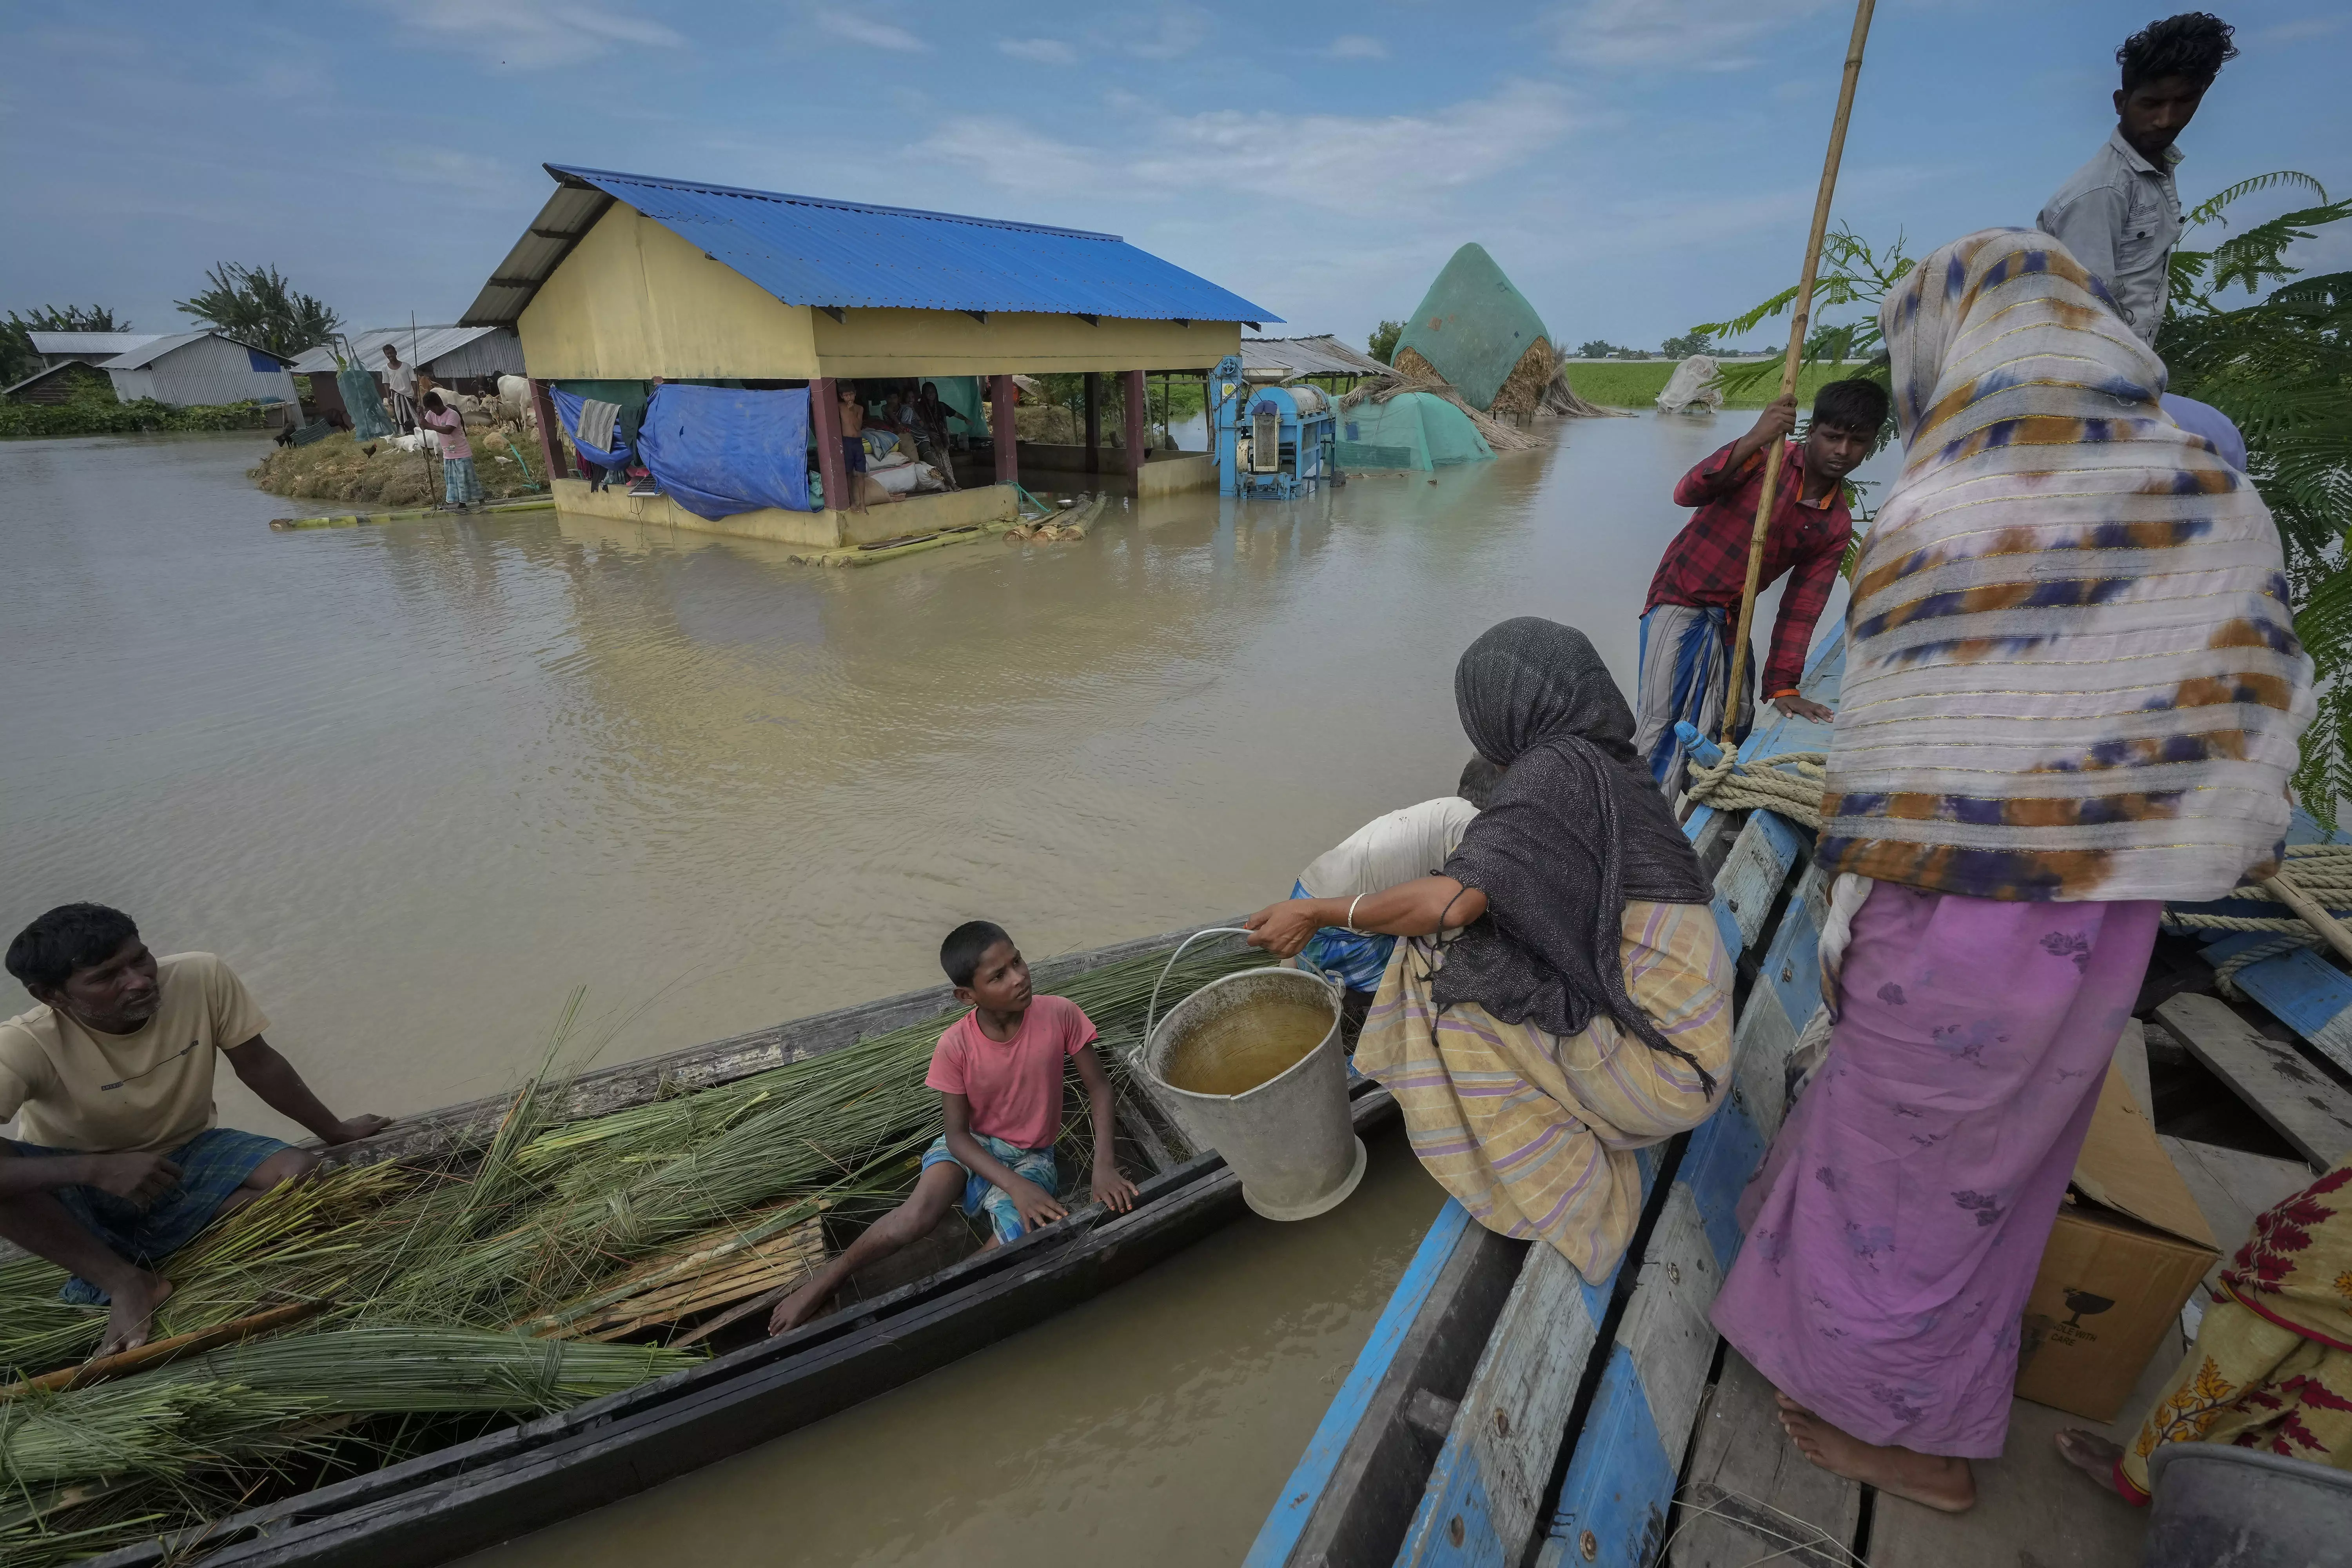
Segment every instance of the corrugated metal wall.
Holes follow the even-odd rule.
[[[266,373],[256,369],[253,352],[222,338],[205,336],[163,355],[140,370],[109,371],[119,397],[127,402],[148,396],[173,405],[216,405],[248,400],[294,402],[297,394],[290,373],[272,363]]]

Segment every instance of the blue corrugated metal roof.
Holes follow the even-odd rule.
[[[838,309],[894,307],[977,311],[1034,311],[1133,319],[1274,322],[1281,317],[1110,235],[550,164],[550,174],[588,184],[652,218],[786,303]]]

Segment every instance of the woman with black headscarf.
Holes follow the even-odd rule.
[[[1355,900],[1288,900],[1250,918],[1255,944],[1287,956],[1326,925],[1402,936],[1357,1047],[1356,1066],[1396,1094],[1420,1159],[1475,1218],[1503,1235],[1545,1238],[1589,1279],[1602,1279],[1622,1258],[1641,1207],[1635,1151],[1700,1123],[1720,1100],[1730,1065],[1732,966],[1710,912],[1710,884],[1633,747],[1633,713],[1588,639],[1572,628],[1528,616],[1495,626],[1466,650],[1455,670],[1456,707],[1474,748],[1507,772],[1442,873]]]

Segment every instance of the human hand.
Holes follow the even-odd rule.
[[[320,1135],[322,1142],[329,1146],[340,1145],[369,1137],[390,1125],[393,1119],[384,1116],[370,1114],[352,1118],[340,1121]]]
[[[1749,438],[1755,449],[1760,450],[1769,441],[1787,439],[1794,431],[1796,421],[1796,400],[1792,394],[1778,399],[1767,406],[1749,433]]]
[[[1116,1214],[1131,1210],[1139,1195],[1136,1185],[1125,1178],[1111,1162],[1097,1162],[1092,1173],[1092,1197]]]
[[[179,1181],[182,1169],[159,1153],[100,1153],[89,1156],[90,1178],[88,1184],[143,1207],[156,1200]]]
[[[1295,957],[1309,942],[1322,924],[1315,910],[1315,900],[1294,899],[1280,901],[1247,918],[1243,924],[1252,934],[1246,939],[1248,943],[1282,958]]]
[[[1046,1224],[1066,1218],[1068,1211],[1048,1193],[1033,1182],[1016,1176],[1013,1185],[1004,1190],[1013,1203],[1025,1228],[1033,1231]]]
[[[1770,700],[1783,716],[1801,718],[1822,723],[1831,723],[1834,718],[1833,710],[1822,704],[1794,694],[1790,694]]]

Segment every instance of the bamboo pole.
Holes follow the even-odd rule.
[[[2264,880],[2264,886],[2324,938],[2341,955],[2352,961],[2352,933],[2316,900],[2283,872]]]
[[[1854,20],[1796,298],[1779,395],[1785,398],[1794,395],[1817,273],[1874,0],[1857,0]],[[1742,692],[1764,552],[1785,453],[1785,441],[1774,440],[1768,455],[1748,554],[1744,589],[1725,700],[1723,748],[1736,753]]]

